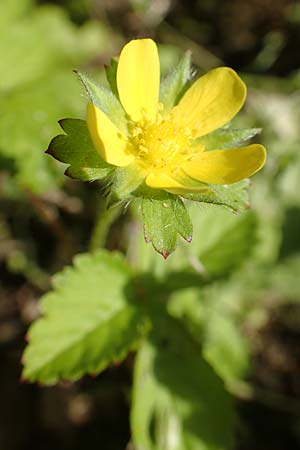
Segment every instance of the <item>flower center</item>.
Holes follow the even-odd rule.
[[[159,119],[154,123],[133,124],[130,130],[129,143],[130,141],[130,152],[133,153],[142,167],[149,170],[160,170],[167,166],[169,170],[175,169],[184,160],[188,158],[191,153],[191,134],[189,130],[178,127],[172,120],[163,119]]]

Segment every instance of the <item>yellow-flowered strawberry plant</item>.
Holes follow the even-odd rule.
[[[243,106],[246,96],[246,86],[232,69],[224,67],[218,68],[201,77],[183,93],[181,98],[177,98],[170,108],[159,100],[160,72],[158,52],[155,43],[149,39],[130,41],[122,50],[117,67],[116,80],[119,99],[124,111],[124,117],[118,124],[114,124],[101,108],[93,100],[88,104],[87,125],[94,145],[105,162],[117,167],[131,167],[139,181],[144,181],[148,187],[178,193],[203,192],[203,183],[218,184],[231,184],[251,176],[261,168],[265,161],[265,148],[256,144],[236,149],[206,151],[205,144],[200,138],[227,124]]]
[[[64,119],[60,123],[66,134],[54,138],[47,151],[60,161],[70,164],[66,173],[74,178],[85,180],[102,179],[112,203],[121,201],[125,204],[133,200],[140,201],[146,241],[152,242],[155,249],[166,257],[175,250],[178,234],[188,241],[192,241],[192,224],[189,217],[187,200],[219,204],[236,211],[247,207],[247,178],[261,169],[266,159],[266,149],[260,144],[242,145],[245,141],[254,136],[259,130],[236,130],[227,126],[244,104],[246,97],[246,85],[231,68],[223,67],[212,70],[195,81],[191,79],[191,66],[190,55],[186,54],[175,69],[160,84],[160,67],[157,46],[150,38],[130,41],[123,49],[117,62],[115,59],[107,70],[107,76],[111,89],[96,84],[83,74],[78,73],[88,96],[87,115],[86,120]]]
[[[66,175],[81,181],[99,181],[101,192],[105,194],[107,211],[123,208],[143,225],[144,237],[165,259],[175,250],[181,236],[184,240],[176,251],[177,259],[165,261],[152,251],[145,256],[146,243],[130,235],[126,257],[103,249],[77,256],[73,265],[54,277],[54,289],[43,297],[41,304],[42,317],[31,326],[28,335],[29,343],[24,354],[24,379],[52,384],[62,380],[76,380],[86,374],[98,374],[111,364],[123,360],[131,350],[137,353],[134,366],[131,413],[132,443],[134,450],[219,450],[231,448],[235,432],[235,411],[228,388],[246,364],[232,364],[240,350],[235,347],[236,330],[225,307],[208,309],[205,298],[210,293],[207,287],[212,280],[220,280],[249,253],[256,239],[256,216],[249,211],[237,217],[232,214],[249,208],[249,178],[262,168],[266,159],[266,151],[263,145],[246,142],[259,133],[260,129],[237,129],[230,123],[243,106],[246,98],[246,86],[236,72],[226,67],[217,68],[193,80],[190,53],[185,54],[174,69],[160,81],[160,63],[156,44],[150,39],[136,39],[126,44],[119,55],[106,70],[109,87],[98,85],[85,74],[77,73],[87,96],[87,113],[85,118],[61,119],[60,125],[64,132],[51,141],[47,153],[67,165]],[[224,364],[220,363],[220,351],[224,346]],[[204,203],[210,212],[203,213]],[[228,345],[228,334],[234,337]]]

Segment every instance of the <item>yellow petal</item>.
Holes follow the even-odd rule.
[[[254,144],[249,146],[227,150],[221,150],[205,151],[197,155],[191,160],[185,163],[182,168],[188,175],[195,179],[206,183],[217,184],[229,184],[239,181],[252,175],[262,168],[266,160],[266,150],[264,146],[258,144]]]
[[[192,193],[192,192],[197,193],[205,193],[208,189],[204,186],[199,184],[194,180],[190,179],[187,183],[187,176],[185,182],[183,178],[180,179],[180,182],[167,173],[161,173],[155,172],[157,173],[150,173],[147,177],[145,181],[148,186],[155,189],[162,189],[175,194]]]
[[[107,162],[116,166],[126,166],[131,163],[134,156],[126,152],[127,144],[126,138],[122,133],[110,120],[105,114],[92,103],[89,102],[87,112],[87,126],[94,145],[99,152],[102,158]]]
[[[120,100],[125,110],[132,120],[139,121],[144,117],[152,122],[155,118],[157,113],[159,95],[160,73],[160,66],[157,48],[155,42],[150,39],[139,39],[131,41],[125,45],[120,55],[117,70],[117,84]]]
[[[207,134],[214,130],[219,128],[227,123],[234,117],[244,104],[246,96],[246,86],[234,70],[226,67],[223,67],[212,70],[198,79],[185,94],[177,106],[170,112],[174,115],[174,119],[182,126],[195,130],[195,137],[199,137]]]

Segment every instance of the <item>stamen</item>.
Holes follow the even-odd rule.
[[[192,132],[186,128],[181,128],[173,121],[171,116],[163,117],[158,112],[155,124],[144,119],[138,123],[130,122],[129,127],[129,139],[130,143],[129,150],[137,157],[139,162],[145,169],[154,170],[160,170],[167,167],[169,171],[180,167],[183,161],[191,157],[194,152],[191,146]]]

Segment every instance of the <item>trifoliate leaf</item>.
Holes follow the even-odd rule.
[[[126,133],[127,129],[127,123],[125,117],[125,113],[120,103],[115,95],[110,90],[105,87],[98,85],[93,81],[86,75],[76,71],[89,97],[93,104],[103,111],[118,128]]]
[[[139,352],[137,358],[134,376],[133,399],[131,418],[134,446],[146,450],[223,450],[231,448],[233,439],[234,417],[233,406],[230,397],[225,390],[222,381],[202,358],[200,350],[180,327],[163,323],[151,341],[146,342]]]
[[[249,195],[248,191],[249,187],[249,180],[245,180],[229,185],[207,185],[207,192],[204,194],[186,194],[182,195],[183,197],[197,202],[210,203],[223,206],[234,212],[238,212],[249,208]]]
[[[177,104],[180,98],[183,94],[186,88],[191,77],[191,52],[186,52],[175,68],[163,79],[161,84],[160,91],[160,101],[164,106],[164,112],[168,112],[175,104]]]
[[[74,380],[87,373],[92,374],[98,373],[107,367],[110,363],[123,359],[126,355],[137,343],[145,331],[145,322],[137,304],[133,300],[129,285],[131,277],[130,271],[121,256],[102,251],[96,253],[81,255],[75,258],[74,266],[66,269],[54,278],[54,290],[44,296],[41,300],[42,318],[38,319],[31,327],[28,334],[29,342],[24,354],[24,366],[23,377],[30,381],[38,381],[48,384],[54,383],[61,379]]]
[[[224,129],[219,129],[207,135],[197,139],[197,143],[205,145],[206,150],[224,149],[229,148],[234,148],[251,139],[262,131],[260,128],[240,129],[222,128]]]
[[[69,164],[66,174],[73,178],[85,181],[92,181],[106,177],[110,173],[112,168],[106,163],[103,160],[95,149],[91,140],[85,121],[78,119],[64,119],[59,122],[62,128],[67,134],[65,135],[57,135],[50,143],[47,152],[49,154],[61,162]]]
[[[189,243],[192,239],[192,224],[189,215],[183,202],[178,196],[174,196],[162,191],[158,191],[157,193],[143,196],[142,205],[142,210],[144,225],[144,232],[146,241],[151,242],[155,250],[161,254],[166,258],[175,250],[177,241],[178,233]]]

